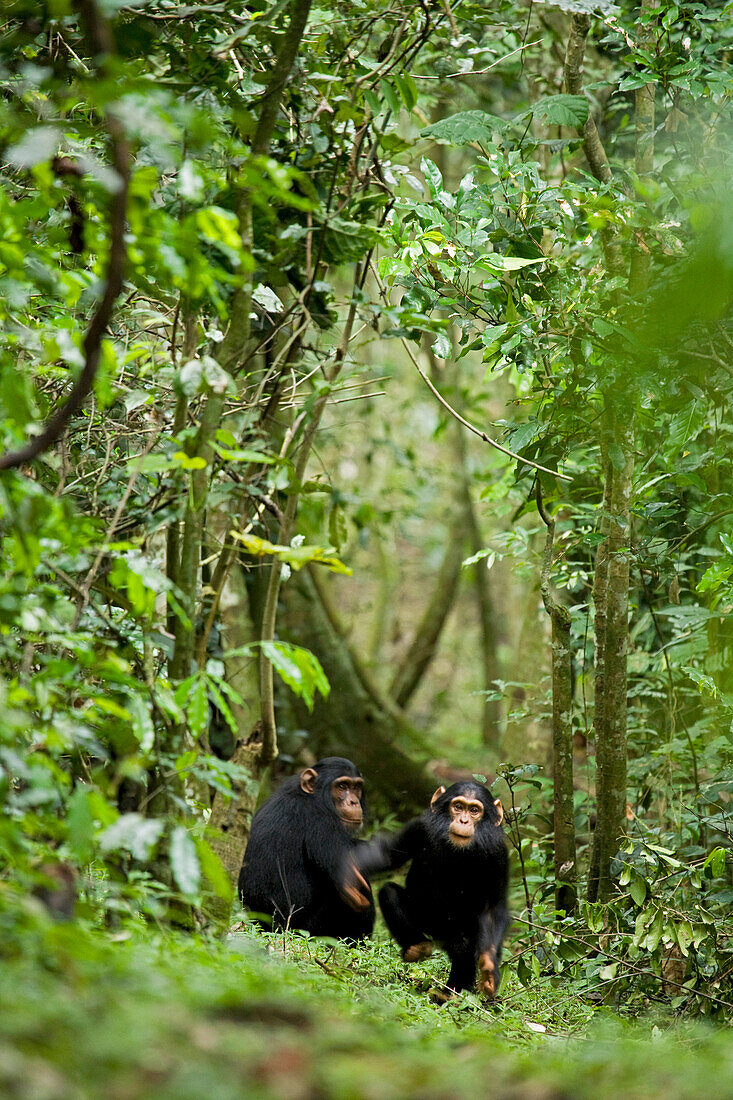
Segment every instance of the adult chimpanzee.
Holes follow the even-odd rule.
[[[255,914],[271,919],[273,927],[303,929],[314,935],[359,940],[372,933],[375,912],[369,884],[354,865],[354,853],[359,843],[355,837],[362,823],[365,802],[361,775],[355,765],[347,759],[329,756],[285,781],[255,813],[239,879],[239,892],[243,905]]]
[[[503,812],[500,801],[492,799],[487,789],[476,782],[464,781],[436,790],[428,810],[391,838],[383,838],[364,845],[357,855],[357,865],[364,874],[398,867],[412,860],[404,888],[390,882],[379,891],[379,901],[386,923],[402,949],[404,961],[415,962],[432,954],[432,939],[445,949],[452,963],[447,987],[457,992],[472,988],[478,967],[478,990],[492,1000],[499,987],[502,940],[510,919],[506,903],[508,880],[508,855],[502,828]]]

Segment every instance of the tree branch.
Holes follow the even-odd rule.
[[[577,12],[572,14],[564,64],[564,81],[566,92],[575,95],[583,94],[582,76],[586,43],[591,23],[590,14]],[[581,130],[584,151],[589,165],[594,176],[601,184],[609,184],[613,178],[608,159],[594,120],[589,108],[587,120]],[[613,274],[619,274],[623,268],[623,259],[618,243],[612,239],[610,232],[606,231],[603,235],[603,244],[606,261],[609,271]]]
[[[21,448],[0,456],[0,470],[15,468],[27,464],[48,449],[62,434],[72,418],[79,410],[92,388],[99,364],[102,340],[111,319],[115,301],[122,288],[126,251],[124,233],[131,160],[130,151],[122,126],[113,113],[107,112],[105,122],[112,148],[112,160],[118,179],[118,186],[112,198],[110,213],[110,245],[104,293],[92,317],[83,342],[84,366],[65,404],[55,410],[40,433]],[[107,25],[93,0],[76,0],[95,54],[99,59],[99,70],[104,71],[105,59],[114,52],[113,40]]]

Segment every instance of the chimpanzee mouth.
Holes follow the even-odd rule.
[[[451,844],[455,847],[462,848],[470,845],[473,838],[472,832],[461,833],[453,830],[449,830],[448,838]]]

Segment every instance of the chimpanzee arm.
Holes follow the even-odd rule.
[[[479,991],[492,1000],[496,995],[500,981],[500,967],[502,951],[502,941],[510,920],[509,914],[505,901],[501,900],[496,906],[486,908],[479,919],[479,933],[477,946],[478,980]]]
[[[304,841],[304,854],[310,869],[309,874],[315,871],[324,878],[328,879],[342,899],[354,912],[360,912],[368,908],[371,903],[371,889],[369,884],[356,867],[354,846],[343,830],[333,827],[330,821],[325,823],[316,819],[311,824]]]
[[[416,818],[403,827],[399,832],[390,836],[378,837],[359,846],[354,854],[357,867],[366,875],[398,868],[415,856],[425,842],[425,829],[421,818]]]

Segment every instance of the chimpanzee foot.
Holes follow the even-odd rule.
[[[457,994],[455,992],[446,987],[441,987],[432,989],[429,994],[429,999],[433,1004],[444,1005],[457,998]]]
[[[403,960],[408,963],[413,963],[421,961],[431,956],[433,951],[433,944],[429,941],[422,941],[407,948],[403,952]]]
[[[497,970],[493,955],[489,952],[484,952],[479,956],[478,963],[479,972],[477,984],[479,993],[485,996],[490,1000],[494,1000],[496,993],[496,980]]]

